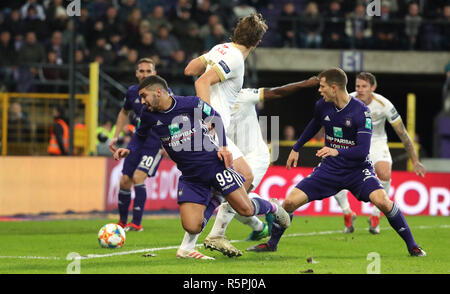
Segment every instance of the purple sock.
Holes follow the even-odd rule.
[[[204,212],[204,216],[202,224],[202,231],[207,224],[214,211],[221,203],[221,202],[218,198],[213,195]]]
[[[264,215],[273,212],[275,212],[277,208],[276,205],[262,198],[258,197],[252,197],[251,200],[254,206],[254,215]]]
[[[272,227],[270,238],[268,242],[271,247],[275,249],[277,249],[277,246],[280,240],[286,229],[281,227],[276,221],[274,221]],[[293,213],[289,213],[289,215],[292,223],[293,216]]]
[[[408,250],[418,246],[415,241],[413,237],[410,229],[402,213],[399,209],[395,202],[390,212],[386,214],[386,216],[391,226],[400,236],[405,242],[407,246]]]
[[[128,218],[128,213],[129,207],[131,200],[131,191],[129,190],[124,190],[120,189],[119,191],[118,198],[118,208],[119,212],[120,220],[122,223],[127,224]]]
[[[135,190],[135,197],[133,205],[133,216],[132,223],[136,224],[138,226],[141,224],[142,218],[144,212],[144,208],[147,196],[145,183],[142,184],[138,184],[134,186]]]

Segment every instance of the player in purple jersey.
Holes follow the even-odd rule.
[[[321,163],[291,191],[283,203],[283,208],[292,215],[296,209],[314,200],[321,200],[336,194],[339,190],[348,189],[359,201],[370,202],[380,209],[386,216],[391,226],[405,242],[411,256],[426,256],[426,254],[415,242],[410,229],[402,213],[394,202],[389,199],[383,187],[376,176],[371,162],[368,158],[372,131],[372,120],[370,111],[366,105],[348,94],[346,89],[347,77],[344,71],[338,68],[326,70],[319,74],[320,84],[319,91],[323,98],[316,103],[313,119],[309,123],[290,153],[286,165],[287,169],[297,166],[299,155],[299,149],[317,133],[322,126],[325,128],[325,146],[316,152],[316,156],[323,158]],[[275,222],[272,227],[271,237],[268,242],[250,247],[246,250],[259,252],[276,251],[279,242],[285,230]]]
[[[227,150],[226,136],[221,117],[210,105],[196,96],[181,97],[169,94],[166,81],[158,76],[149,76],[139,84],[139,93],[146,108],[141,113],[141,121],[136,132],[127,148],[119,148],[113,156],[117,160],[139,151],[151,131],[156,133],[171,159],[176,162],[178,168],[182,174],[179,179],[178,188],[178,202],[180,206],[180,215],[183,228],[190,234],[197,234],[201,232],[214,210],[221,203],[211,200],[212,189],[219,191],[239,214],[246,216],[273,213],[278,224],[283,228],[287,228],[291,222],[289,216],[276,200],[267,201],[259,197],[249,198],[246,191],[243,187],[243,177],[231,167],[232,159],[231,152]],[[178,249],[176,257],[187,258],[212,259],[203,255],[193,248],[190,252],[183,252]],[[218,142],[211,136],[210,126],[214,128]]]
[[[127,231],[144,231],[141,223],[147,196],[145,181],[146,177],[151,177],[155,175],[162,158],[162,150],[160,140],[153,131],[148,137],[143,147],[137,152],[126,158],[123,165],[122,176],[120,180],[120,188],[118,196],[118,204],[120,220],[118,224],[122,226]],[[126,93],[123,106],[117,117],[116,130],[113,138],[109,144],[110,150],[113,154],[116,150],[115,145],[124,126],[128,123],[130,110],[134,112],[133,123],[135,127],[139,120],[139,116],[143,106],[138,91],[138,85],[133,85],[128,88]],[[154,62],[148,58],[142,58],[137,62],[136,77],[140,83],[145,78],[156,73]],[[131,188],[134,183],[135,196],[133,207],[133,216],[132,221],[128,224],[128,214],[131,201]]]

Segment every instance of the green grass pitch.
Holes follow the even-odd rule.
[[[201,260],[180,260],[174,256],[184,234],[178,217],[157,218],[145,218],[143,222],[145,232],[129,232],[124,247],[119,249],[101,249],[96,238],[101,225],[117,221],[113,219],[4,222],[0,223],[0,274],[65,274],[72,269],[71,264],[75,260],[67,260],[69,253],[74,252],[87,258],[79,260],[80,274],[129,274],[134,273],[151,274],[299,274],[310,269],[316,274],[366,274],[368,268],[372,270],[375,260],[381,274],[450,274],[450,217],[408,216],[407,220],[417,242],[429,255],[423,258],[410,257],[403,241],[390,227],[385,217],[380,221],[381,235],[372,235],[368,232],[367,216],[359,216],[355,222],[356,231],[352,234],[343,234],[343,217],[296,217],[282,239],[277,252],[263,253],[244,252],[246,248],[259,242],[243,241],[251,230],[234,219],[227,229],[227,237],[245,254],[238,258],[229,258],[216,251],[210,251],[199,247],[204,254],[215,257],[215,261]],[[199,239],[200,245],[212,226],[213,217]],[[157,255],[152,257],[142,257],[149,252]],[[381,257],[377,260],[371,259],[373,255]],[[310,257],[314,259],[312,263],[306,260]]]

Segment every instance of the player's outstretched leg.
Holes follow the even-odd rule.
[[[344,215],[344,222],[345,226],[344,233],[353,233],[354,231],[354,222],[356,218],[356,214],[352,211],[349,204],[347,195],[348,191],[346,190],[342,190],[335,195],[334,196],[340,207],[343,211]]]
[[[125,228],[127,224],[128,220],[128,216],[129,208],[131,201],[131,187],[132,183],[131,179],[127,175],[123,175],[120,180],[120,189],[118,195],[118,203],[119,217],[120,219],[118,223],[122,228]]]
[[[271,236],[268,242],[249,247],[246,251],[261,252],[265,252],[276,251],[280,240],[285,231],[285,228],[279,224],[277,218],[275,218],[272,228],[271,232]],[[283,203],[283,207],[288,214],[290,221],[292,220],[294,211],[301,206],[308,202],[308,196],[301,190],[295,187],[289,194]]]
[[[229,257],[238,257],[242,255],[241,251],[233,246],[230,241],[226,238],[225,233],[227,227],[235,215],[236,213],[232,207],[226,202],[223,202],[219,207],[213,227],[211,231],[205,239],[203,244],[205,248],[212,250],[216,250],[220,252]]]
[[[183,203],[180,207],[180,214],[182,218],[183,227],[186,231],[182,242],[176,253],[176,258],[185,258],[209,260],[214,260],[215,258],[204,255],[196,249],[196,242],[201,232],[207,224],[215,209],[220,203],[220,202],[217,198],[213,197],[206,207],[193,203]]]
[[[383,212],[386,216],[391,226],[405,242],[409,253],[412,256],[426,256],[426,252],[421,249],[415,241],[410,229],[403,214],[398,207],[396,203],[392,202],[387,196],[386,192],[382,189],[379,189],[372,192],[369,196],[370,201]]]

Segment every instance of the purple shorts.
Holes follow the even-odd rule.
[[[224,196],[228,195],[239,188],[243,185],[244,179],[238,172],[231,168],[226,169],[222,164],[218,164],[213,167],[211,167],[203,173],[203,177],[198,179],[188,178],[180,176],[178,184],[178,203],[191,202],[205,205],[206,206],[210,201],[213,189],[219,192]]]
[[[348,170],[350,171],[343,175],[334,173],[322,165],[315,168],[314,171],[296,185],[296,188],[300,189],[308,196],[309,202],[316,200],[320,200],[334,195],[344,189],[349,190],[359,201],[370,202],[369,196],[372,192],[379,189],[383,189],[383,187],[375,174],[372,166],[368,166],[361,168]]]
[[[146,173],[149,177],[153,177],[156,173],[162,158],[162,150],[161,146],[155,147],[144,147],[134,152],[130,153],[125,159],[122,171],[122,174],[127,175],[132,179],[135,170],[140,170]]]

